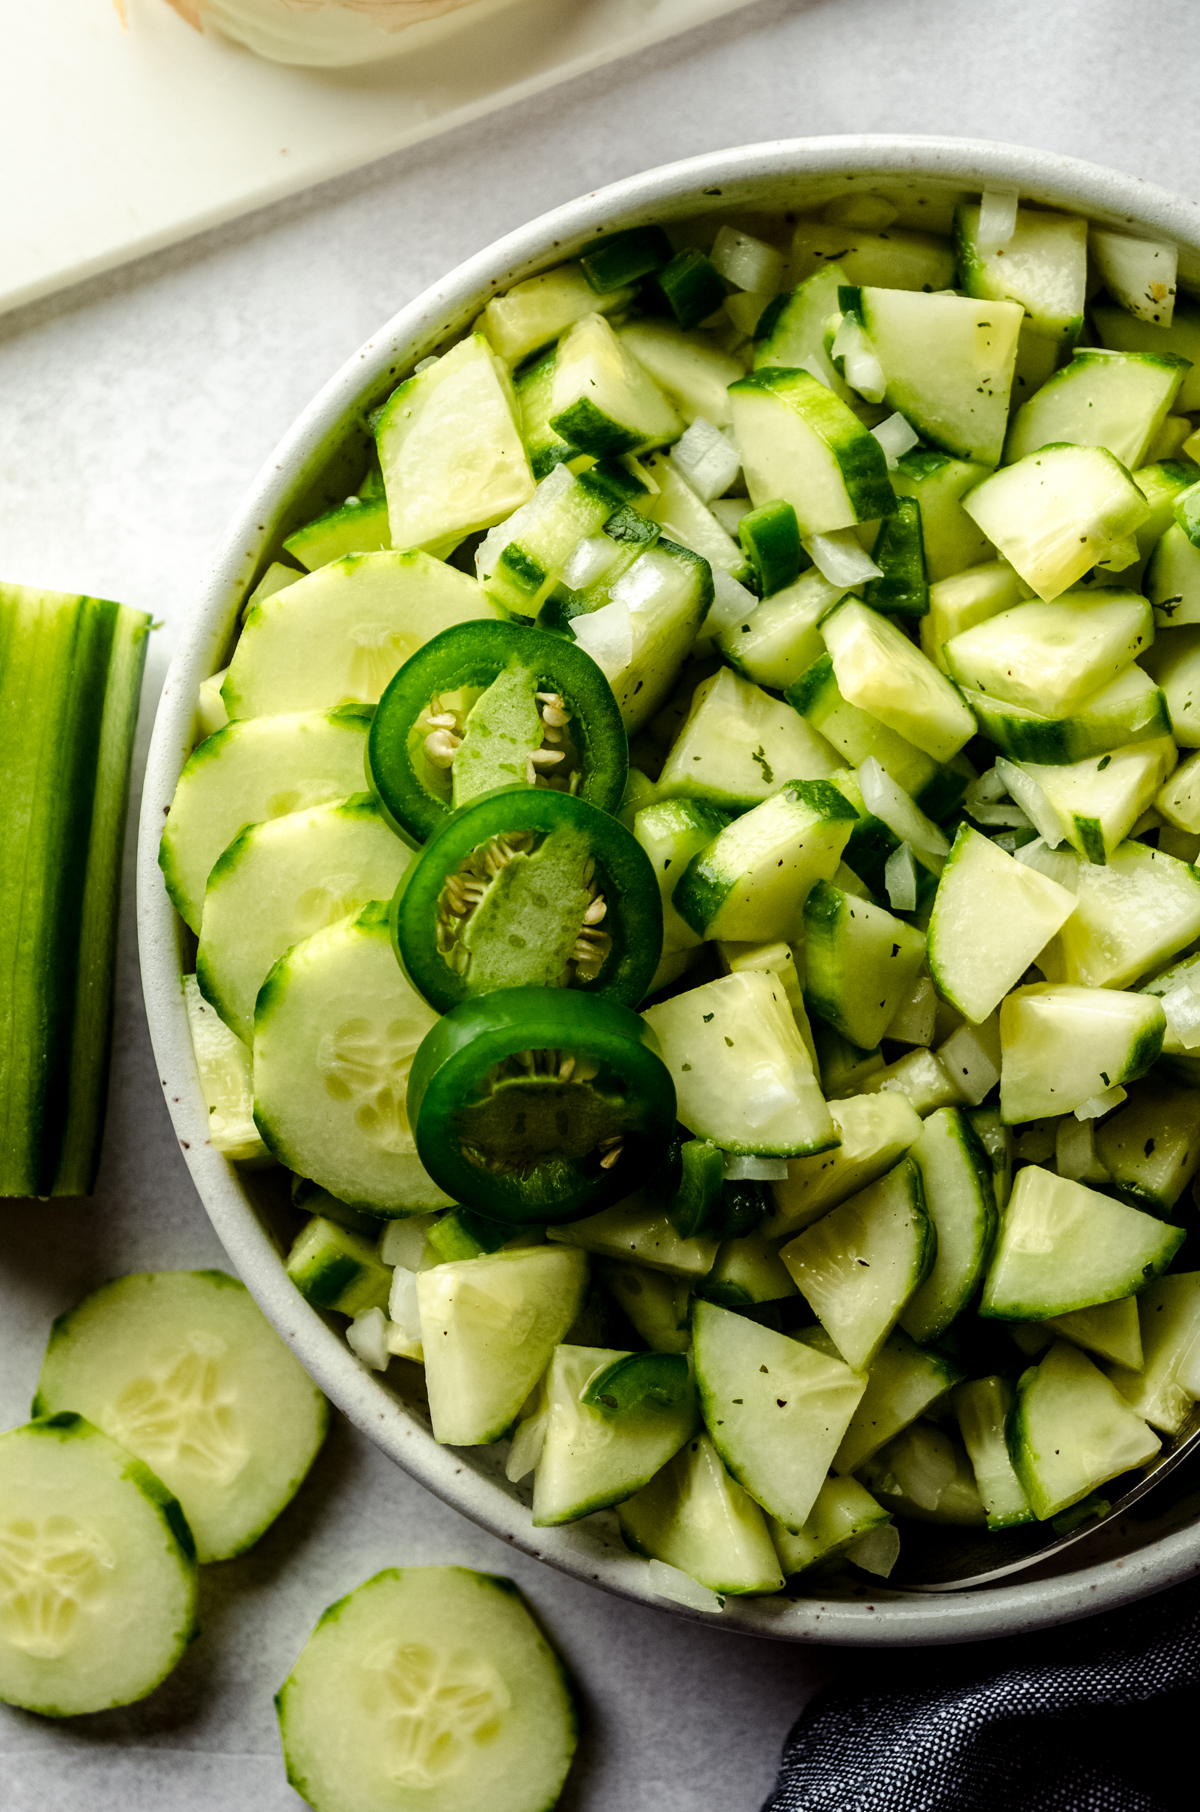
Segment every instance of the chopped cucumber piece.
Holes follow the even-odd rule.
[[[330,712],[241,719],[202,741],[185,763],[163,830],[158,859],[173,904],[192,930],[200,935],[206,880],[219,856],[245,826],[341,799],[362,789],[366,740],[371,714],[366,706],[350,706]]]
[[[801,220],[796,226],[789,269],[793,281],[800,283],[835,260],[849,283],[886,285],[900,290],[933,291],[949,288],[955,280],[955,252],[948,240],[934,234],[888,224],[885,230],[870,230],[852,222]]]
[[[814,886],[828,880],[838,868],[856,814],[838,790],[825,781],[788,781],[781,790],[727,826],[690,861],[673,892],[674,907],[698,938],[760,942],[799,935],[805,902]]]
[[[1032,329],[1059,345],[1073,345],[1082,325],[1086,290],[1088,230],[1086,221],[1080,217],[1017,207],[1014,231],[1001,248],[980,242],[981,205],[963,203],[955,213],[955,230],[962,281],[969,296],[985,299],[1008,299],[1021,305]]]
[[[493,528],[476,549],[475,563],[480,583],[497,606],[513,616],[535,618],[553,589],[563,580],[581,543],[597,535],[618,510],[632,498],[644,495],[633,478],[617,461],[607,459],[576,475],[565,464],[556,465],[538,485],[531,498]],[[618,544],[608,544],[613,562],[618,558]]]
[[[546,1227],[547,1237],[609,1259],[624,1260],[690,1283],[710,1272],[718,1249],[717,1239],[698,1235],[686,1237],[677,1232],[661,1202],[640,1193],[596,1214],[563,1224]]]
[[[660,795],[700,798],[735,811],[743,811],[780,790],[788,780],[821,780],[838,770],[838,755],[789,705],[725,668],[696,687],[688,717],[663,766],[658,785]]]
[[[1159,539],[1150,557],[1146,572],[1146,592],[1153,606],[1155,625],[1162,629],[1200,624],[1200,549],[1193,544],[1179,523],[1172,522]]]
[[[1169,1215],[1200,1166],[1200,1092],[1164,1083],[1157,1075],[1139,1088],[1131,1089],[1129,1099],[1100,1128],[1096,1136],[1097,1156],[1105,1168],[1116,1192],[1124,1199],[1155,1214]],[[1163,977],[1146,991],[1156,990]]]
[[[855,1411],[832,1463],[835,1472],[844,1476],[854,1472],[962,1379],[963,1373],[954,1362],[936,1351],[925,1352],[905,1333],[897,1328],[885,1341],[869,1371],[866,1389]]]
[[[946,643],[944,651],[948,671],[959,683],[993,699],[1010,702],[1054,718],[1068,718],[1098,692],[1111,684],[1155,639],[1148,602],[1135,593],[1075,591],[1047,603],[1019,605],[965,631]]]
[[[422,548],[437,552],[452,548],[467,535],[500,521],[533,495],[534,481],[519,429],[515,399],[506,368],[483,336],[475,333],[398,387],[384,406],[375,430],[389,510],[392,546],[399,550]]]
[[[512,286],[504,295],[491,298],[483,313],[484,332],[497,353],[512,367],[560,336],[583,315],[621,311],[634,297],[635,288],[624,286],[611,289],[601,297],[587,280],[580,263],[573,261]]]
[[[1091,317],[1101,344],[1119,351],[1179,355],[1191,361],[1191,369],[1185,373],[1176,406],[1184,414],[1200,409],[1200,307],[1187,296],[1176,296],[1171,326],[1140,320],[1126,309],[1103,301],[1092,303]]]
[[[1075,895],[1066,887],[1014,859],[970,826],[962,825],[937,888],[928,934],[930,971],[939,992],[973,1023],[985,1021],[1076,909]]]
[[[1127,1471],[1147,1464],[1159,1452],[1160,1442],[1112,1384],[1084,1354],[1062,1341],[1055,1343],[1041,1363],[1022,1374],[1009,1427],[1010,1451],[1017,1475],[1036,1518],[1044,1522],[1084,1498],[1101,1485]]]
[[[696,1373],[706,1426],[729,1471],[771,1515],[793,1530],[804,1525],[867,1383],[844,1363],[709,1302],[698,1301],[693,1310]]]
[[[819,379],[838,397],[849,404],[853,394],[825,350],[825,328],[829,316],[838,311],[838,288],[849,281],[844,268],[835,262],[815,271],[792,291],[774,297],[760,316],[754,331],[754,368],[777,367],[806,370]]]
[[[612,587],[607,609],[620,620],[608,628],[619,628],[620,653],[613,656],[591,644],[589,632],[601,612],[574,618],[572,626],[577,641],[599,662],[611,686],[627,731],[632,735],[645,726],[667,701],[713,600],[713,580],[709,562],[688,549],[664,541],[642,553]]]
[[[896,497],[913,497],[920,507],[927,576],[931,584],[995,558],[995,549],[964,508],[963,499],[991,475],[991,466],[978,461],[961,459],[921,446],[901,455],[890,478]]]
[[[706,1300],[731,1309],[766,1302],[775,1302],[797,1295],[796,1285],[780,1259],[774,1240],[760,1231],[742,1237],[725,1239],[722,1243],[711,1271],[698,1287],[698,1294]]]
[[[673,893],[693,857],[709,846],[728,823],[727,816],[703,800],[667,799],[647,806],[637,813],[634,823],[635,835],[654,866],[663,902],[663,950],[683,950],[700,946],[704,935],[692,929],[673,904]]]
[[[839,687],[831,654],[822,652],[785,692],[786,700],[854,767],[873,757],[904,791],[917,795],[932,783],[939,770],[936,760],[858,705],[848,703]]]
[[[804,1003],[802,988],[796,957],[790,944],[781,939],[756,943],[718,942],[717,952],[724,974],[750,970],[760,970],[778,980],[782,985],[802,1039],[815,1065],[817,1061],[816,1048]]]
[[[301,940],[361,910],[369,901],[390,899],[411,855],[393,832],[372,799],[364,793],[344,800],[247,826],[220,857],[209,876],[197,963],[197,978],[204,995],[247,1045],[254,1036],[255,1000],[273,964]]]
[[[976,1484],[985,1509],[988,1530],[997,1530],[1029,1523],[1033,1515],[1008,1451],[1006,1430],[1015,1395],[1008,1381],[997,1374],[961,1384],[953,1396],[961,1435],[971,1462]]]
[[[1181,765],[1159,791],[1154,800],[1154,807],[1168,823],[1190,834],[1200,833],[1200,762],[1194,754]]]
[[[197,1581],[195,1547],[178,1502],[147,1467],[78,1414],[62,1412],[0,1435],[0,1536],[3,1540],[5,1613],[0,1633],[0,1701],[46,1716],[63,1717],[99,1712],[143,1699],[171,1672],[196,1634]]]
[[[944,644],[960,633],[1009,609],[1021,601],[1020,585],[1014,572],[1005,562],[997,560],[983,563],[947,577],[929,587],[929,609],[920,626],[920,644],[923,652],[940,670],[945,671]],[[978,717],[978,705],[971,699],[971,706]]]
[[[831,658],[838,687],[844,699],[875,717],[939,763],[948,762],[976,732],[975,720],[952,684],[932,665],[896,626],[855,599],[844,600],[822,623],[821,631]]]
[[[1165,1270],[1183,1240],[1183,1231],[1033,1164],[1019,1171],[987,1272],[980,1308],[981,1315],[1011,1321],[1041,1320],[1128,1296]]]
[[[870,1366],[915,1291],[929,1272],[935,1256],[936,1238],[924,1205],[922,1185],[916,1165],[907,1157],[885,1176],[842,1203],[783,1247],[780,1254],[803,1294],[849,1365],[860,1371]]]
[[[1174,245],[1131,237],[1092,226],[1088,236],[1089,250],[1100,277],[1112,297],[1138,319],[1156,325],[1171,326],[1175,300],[1178,253]]]
[[[706,333],[685,331],[671,322],[641,318],[618,328],[618,339],[648,373],[687,423],[703,419],[722,429],[730,420],[729,386],[745,374],[741,361],[720,350]],[[651,468],[658,477],[658,468],[652,461]]]
[[[241,633],[221,691],[230,719],[325,711],[351,703],[376,703],[398,668],[426,641],[454,624],[497,614],[476,581],[420,551],[352,555],[340,559],[253,606]]]
[[[52,1415],[71,1405],[150,1469],[182,1506],[201,1563],[230,1558],[251,1546],[293,1498],[321,1445],[329,1422],[326,1401],[266,1320],[242,1284],[219,1271],[135,1274],[108,1282],[55,1322],[39,1376],[34,1414]]]
[[[1129,665],[1100,690],[1074,705],[1066,717],[1050,715],[1013,702],[994,700],[984,693],[964,688],[964,695],[982,731],[1008,756],[1017,761],[1061,766],[1098,756],[1132,743],[1139,743],[1179,734],[1165,694],[1141,666]]]
[[[769,1519],[769,1528],[784,1573],[790,1577],[821,1561],[830,1561],[844,1552],[863,1535],[888,1527],[891,1517],[856,1479],[845,1477],[829,1477],[823,1484],[809,1516],[800,1530],[794,1533],[775,1519]]]
[[[315,1812],[471,1812],[486,1801],[490,1812],[542,1812],[557,1801],[575,1750],[578,1726],[574,1698],[565,1670],[510,1580],[457,1567],[399,1567],[380,1572],[326,1610],[275,1698],[288,1781]]]
[[[785,692],[826,652],[818,625],[844,594],[844,587],[832,584],[815,568],[802,575],[794,584],[756,606],[721,630],[717,645],[735,671],[758,685]]]
[[[908,1301],[900,1318],[900,1328],[923,1346],[941,1337],[971,1300],[987,1266],[997,1228],[997,1215],[990,1162],[968,1118],[960,1109],[949,1107],[937,1110],[925,1120],[921,1136],[908,1153],[920,1171],[926,1209],[936,1233],[936,1252],[930,1273]]]
[[[266,1145],[289,1168],[326,1188],[339,1199],[382,1215],[424,1212],[450,1202],[419,1161],[405,1106],[407,1079],[416,1050],[437,1017],[404,977],[392,952],[385,905],[375,903],[354,919],[344,920],[296,944],[274,967],[258,998],[254,1053],[255,1119]]]
[[[577,320],[559,343],[552,384],[550,426],[576,450],[594,455],[636,453],[677,440],[685,425],[645,368],[617,336],[602,315],[594,313]]]
[[[1055,442],[1106,449],[1128,469],[1141,465],[1157,433],[1178,395],[1186,364],[1172,355],[1083,350],[1077,351],[1068,366],[1054,374],[1012,417],[1004,449],[1006,464],[1012,464]]]
[[[986,1513],[965,1448],[943,1430],[925,1421],[913,1422],[863,1467],[863,1482],[885,1509],[917,1520],[963,1526],[978,1526],[986,1523]]]
[[[541,481],[560,463],[584,463],[571,447],[549,425],[552,402],[553,378],[557,352],[553,345],[550,350],[528,364],[514,378],[514,391],[522,436],[534,480]]]
[[[550,1245],[509,1251],[439,1266],[418,1275],[416,1287],[434,1440],[455,1445],[476,1445],[498,1440],[508,1432],[529,1394],[582,1307],[587,1287],[587,1259],[578,1249]]]
[[[775,1592],[782,1587],[783,1578],[763,1513],[750,1495],[727,1473],[709,1437],[702,1433],[689,1442],[649,1485],[617,1508],[619,1526],[627,1545],[635,1552],[677,1568],[714,1592],[723,1595]]]
[[[243,1162],[270,1161],[270,1156],[258,1133],[253,1118],[253,1089],[250,1052],[202,996],[194,974],[183,976],[183,988],[194,1054],[209,1116],[209,1143],[232,1161]]]
[[[1042,952],[1038,962],[1047,980],[1077,983],[1090,987],[1122,988],[1162,965],[1200,934],[1200,876],[1186,863],[1134,841],[1120,845],[1103,868],[1084,861],[1071,851],[1050,851],[1039,841],[1021,848],[1019,859],[1056,879],[1076,893],[1076,908],[1053,941]]]
[[[881,401],[903,414],[925,441],[951,455],[993,466],[998,464],[1003,446],[1022,309],[1018,303],[993,299],[983,306],[971,298],[879,288],[847,288],[839,292],[840,307],[860,323],[867,345],[881,366],[885,386]]]
[[[943,1106],[960,1106],[969,1103],[969,1098],[933,1051],[915,1049],[893,1063],[877,1070],[863,1079],[860,1085],[864,1093],[899,1091],[907,1097],[914,1110],[923,1117]]]
[[[545,1439],[534,1475],[533,1526],[554,1526],[619,1503],[646,1485],[695,1432],[698,1416],[695,1390],[686,1360],[676,1355],[632,1355],[587,1346],[558,1345],[544,1381],[547,1399]],[[650,1392],[628,1407],[607,1407],[618,1400],[605,1387],[605,1380],[620,1360],[639,1362],[644,1373],[649,1363],[678,1367],[681,1382],[670,1402]]]
[[[1109,562],[1121,568],[1137,556],[1130,539],[1149,513],[1149,505],[1123,465],[1106,448],[1050,444],[991,475],[972,492],[964,507],[986,536],[1044,602],[1053,600],[1074,585],[1091,567]]]
[[[1048,1319],[1039,1325],[1051,1332],[1058,1334],[1097,1357],[1106,1359],[1140,1374],[1145,1363],[1139,1323],[1139,1302],[1160,1286],[1156,1284],[1148,1286],[1138,1297],[1132,1296]]]
[[[796,514],[792,504],[775,500],[748,511],[739,522],[739,538],[753,569],[760,595],[766,598],[793,585],[799,576],[804,560]]]
[[[677,1279],[638,1264],[606,1260],[597,1269],[598,1276],[651,1351],[683,1354],[690,1348],[689,1306],[691,1285],[687,1279]]]
[[[707,256],[694,247],[685,247],[656,274],[654,283],[681,327],[688,329],[696,326],[719,309],[725,300],[725,287],[718,272]]]
[[[590,242],[580,259],[581,267],[590,287],[599,294],[610,292],[649,274],[669,263],[672,255],[670,240],[661,227],[651,225],[632,228],[603,236]]]
[[[822,879],[809,892],[803,907],[806,969],[805,996],[813,1012],[861,1049],[877,1045],[925,959],[925,936],[881,907],[845,894]]]
[[[821,1154],[788,1160],[788,1179],[771,1184],[775,1207],[762,1228],[770,1238],[800,1231],[892,1169],[921,1136],[922,1123],[905,1094],[890,1092],[877,1095],[856,1095],[830,1103],[830,1114],[842,1144]]]
[[[885,614],[924,616],[930,607],[919,503],[914,498],[900,498],[892,515],[884,519],[872,550],[872,559],[881,569],[881,577],[868,579],[863,589],[864,603]]]
[[[1200,1272],[1185,1272],[1157,1279],[1139,1294],[1136,1303],[1141,1339],[1142,1364],[1135,1369],[1117,1363],[1108,1372],[1112,1382],[1139,1416],[1155,1428],[1169,1435],[1177,1435],[1193,1409],[1197,1379],[1189,1360],[1200,1332]]]
[[[737,1153],[792,1156],[824,1150],[836,1144],[837,1135],[782,987],[761,971],[733,973],[650,1007],[643,1016],[660,1041],[662,1057],[676,1086],[679,1120],[696,1135]]]
[[[352,1316],[387,1305],[393,1280],[387,1267],[378,1261],[375,1245],[356,1231],[318,1214],[311,1219],[291,1247],[287,1261],[287,1273],[300,1292],[314,1306]]]
[[[794,506],[803,538],[826,533],[889,514],[895,504],[883,450],[846,404],[807,371],[766,366],[755,371],[730,387],[734,426],[749,494],[756,506],[780,499]]]
[[[381,496],[365,500],[353,495],[340,505],[308,523],[287,537],[283,548],[309,572],[349,554],[372,552],[390,548],[392,544],[387,501]],[[271,595],[271,591],[263,594],[260,587],[254,596]],[[290,571],[286,584],[297,576]]]
[[[1149,995],[1064,984],[1040,983],[1013,989],[1000,1006],[1000,1033],[1002,1050],[1001,1111],[1005,1121],[1012,1124],[1073,1111],[1092,1097],[1144,1075],[1161,1053],[1166,1021],[1159,1002]]]
[[[1065,839],[1088,861],[1101,865],[1132,830],[1157,797],[1164,778],[1174,768],[1178,754],[1169,735],[1068,765],[997,762],[995,772],[1007,782],[1008,790],[1047,839],[1057,843]]]

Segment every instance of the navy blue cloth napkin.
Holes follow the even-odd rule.
[[[787,1737],[777,1784],[761,1812],[1175,1812],[1196,1801],[1197,1787],[1188,1759],[1200,1681],[1200,1582],[1191,1582],[1123,1609],[1058,1630],[992,1643],[867,1657],[856,1669],[858,1688],[828,1689],[813,1700]]]

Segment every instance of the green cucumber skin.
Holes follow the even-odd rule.
[[[120,860],[128,792],[128,766],[150,618],[108,601],[0,585],[0,772],[5,773],[7,809],[0,821],[0,844],[6,857],[0,877],[0,943],[9,959],[0,992],[0,1196],[87,1194],[94,1183],[106,1091]]]

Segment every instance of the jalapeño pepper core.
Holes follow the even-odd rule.
[[[661,1160],[675,1123],[675,1091],[650,1029],[636,1014],[612,1001],[563,990],[514,987],[462,1003],[437,1022],[419,1048],[409,1076],[407,1110],[421,1160],[440,1186],[457,1201],[494,1220],[522,1224],[563,1222],[600,1209],[630,1193]]]

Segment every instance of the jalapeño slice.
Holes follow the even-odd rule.
[[[392,902],[390,919],[394,949],[409,981],[439,1013],[465,1000],[496,989],[518,987],[567,988],[637,1006],[660,961],[663,935],[661,897],[651,859],[621,822],[572,795],[518,785],[495,791],[454,813],[406,870]]]
[[[399,833],[420,842],[434,834],[451,811],[498,787],[520,783],[577,795],[604,812],[618,810],[628,771],[627,738],[615,698],[602,670],[583,649],[559,636],[501,621],[476,620],[452,626],[425,643],[394,675],[376,709],[367,746],[367,778],[383,810]]]
[[[651,1030],[638,1015],[610,1000],[543,988],[511,988],[461,1003],[437,1022],[418,1049],[408,1082],[407,1111],[422,1162],[447,1194],[482,1216],[515,1224],[563,1222],[594,1212],[628,1195],[661,1160],[675,1123],[675,1090]]]

